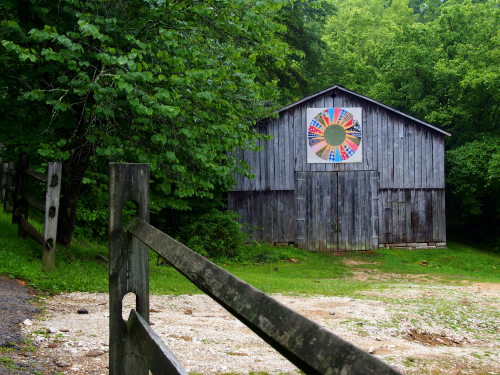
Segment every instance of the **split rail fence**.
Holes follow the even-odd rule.
[[[17,166],[12,162],[4,162],[2,168],[2,190],[1,194],[4,212],[12,213],[12,222],[18,224],[18,235],[22,238],[30,237],[42,245],[42,268],[45,272],[55,268],[55,255],[60,194],[62,165],[60,162],[49,162],[46,175],[29,169],[29,159],[27,155],[22,155]],[[28,220],[29,206],[44,214],[44,226],[43,233],[39,232]],[[32,192],[29,187],[31,182],[45,184],[43,201],[38,199]]]
[[[252,330],[306,374],[328,374],[387,375],[400,373],[380,360],[347,342],[308,319],[284,306],[271,297],[229,273],[149,224],[149,166],[145,164],[125,164],[111,163],[109,167],[110,177],[109,233],[110,239],[109,287],[110,309],[110,324],[109,369],[110,375],[146,375],[151,371],[154,375],[165,374],[187,374],[178,360],[149,325],[149,284],[148,247],[165,258],[168,263]],[[136,309],[131,310],[127,322],[122,317],[122,300],[129,292],[136,295]],[[137,216],[128,224],[123,223],[122,211],[128,201],[136,202]]]

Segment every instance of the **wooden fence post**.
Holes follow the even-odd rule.
[[[12,222],[18,224],[18,237],[22,238],[26,238],[24,227],[21,223],[21,217],[28,221],[28,205],[24,197],[26,190],[26,177],[25,172],[29,166],[29,156],[26,154],[21,154],[20,161],[17,170],[17,179],[14,192],[14,202]]]
[[[4,205],[5,201],[6,191],[6,184],[8,168],[8,163],[4,162],[0,158],[0,164],[2,168],[1,172],[0,189],[0,199],[3,205]]]
[[[148,375],[148,368],[136,349],[127,333],[127,326],[122,317],[122,299],[129,292],[136,293],[136,310],[146,322],[149,322],[149,283],[148,248],[138,239],[126,233],[123,227],[128,223],[122,223],[122,211],[127,201],[133,201],[137,206],[137,216],[149,222],[149,164],[129,164],[109,163],[109,188],[110,192],[109,215],[109,243],[110,248],[109,267],[110,326],[109,349],[109,375]]]
[[[44,236],[43,239],[42,266],[42,271],[52,271],[55,267],[55,253],[57,233],[57,228],[59,205],[61,185],[62,163],[58,162],[48,162],[47,182],[45,204]]]
[[[15,185],[14,181],[15,175],[15,165],[13,162],[4,163],[4,174],[5,180],[3,208],[4,212],[9,213],[13,212],[14,198],[14,193]]]

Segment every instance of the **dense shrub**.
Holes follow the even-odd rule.
[[[107,175],[99,176],[96,174],[91,174],[91,178],[85,178],[83,182],[82,193],[79,198],[77,209],[75,235],[81,239],[87,239],[102,242],[107,241],[107,235],[109,222],[108,215],[108,203],[109,197],[107,184],[108,184]]]
[[[242,245],[246,242],[247,237],[241,230],[242,226],[237,220],[238,216],[234,212],[228,211],[220,212],[222,211],[213,210],[208,213],[201,215],[190,223],[182,228],[179,233],[180,240],[190,248],[205,256],[217,258],[225,257],[232,258],[236,257],[240,253]]]

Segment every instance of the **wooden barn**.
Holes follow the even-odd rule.
[[[445,211],[444,138],[450,134],[430,124],[369,98],[336,85],[282,108],[279,112],[279,117],[266,119],[258,124],[259,131],[272,136],[271,141],[262,141],[260,152],[241,151],[238,156],[247,161],[255,178],[237,177],[236,185],[228,195],[228,207],[241,215],[241,221],[246,224],[253,240],[277,243],[289,243],[310,251],[342,251],[374,249],[380,247],[416,248],[431,247],[442,247],[446,245]]]

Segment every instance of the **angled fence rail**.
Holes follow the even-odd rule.
[[[22,238],[30,237],[42,245],[42,269],[46,271],[52,270],[55,266],[55,253],[59,204],[60,197],[62,164],[59,162],[48,162],[47,174],[42,174],[35,171],[29,170],[29,160],[27,156],[23,154],[17,166],[13,162],[3,163],[2,170],[2,199],[4,212],[12,213],[12,221],[18,224],[18,235]],[[44,226],[43,233],[39,232],[28,220],[29,206],[41,212],[44,216]],[[43,201],[33,195],[28,187],[29,183],[29,179],[40,182],[45,185]]]
[[[110,375],[147,374],[150,369],[153,374],[187,374],[175,357],[149,326],[148,248],[152,249],[167,260],[171,265],[303,371],[307,374],[329,374],[386,375],[400,373],[380,360],[338,337],[317,324],[281,304],[269,296],[229,273],[154,227],[148,224],[148,190],[149,170],[147,164],[110,164],[110,365]],[[132,310],[127,323],[122,319],[122,299],[129,292],[135,293],[137,312]],[[125,203],[130,200],[137,204],[137,216],[124,229],[121,213]]]

